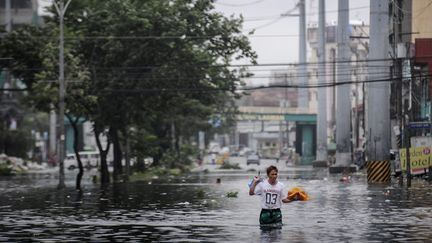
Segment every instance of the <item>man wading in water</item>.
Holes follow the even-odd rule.
[[[289,203],[293,201],[293,200],[288,199],[288,197],[283,198],[282,192],[284,188],[283,184],[277,180],[278,176],[278,171],[277,167],[273,166],[269,166],[267,169],[267,173],[268,179],[261,182],[261,179],[257,176],[254,177],[252,185],[250,186],[249,195],[259,195],[261,198],[261,206],[260,221],[259,219],[261,225],[275,225],[282,226],[282,214],[280,210],[282,203]]]

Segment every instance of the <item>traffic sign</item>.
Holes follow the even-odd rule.
[[[414,123],[409,123],[409,128],[418,129],[430,129],[432,128],[432,124],[428,122],[412,122]]]

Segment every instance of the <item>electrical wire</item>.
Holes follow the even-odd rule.
[[[250,6],[253,5],[263,2],[265,0],[256,0],[256,1],[248,3],[240,4],[236,4],[220,3],[219,1],[215,1],[215,4],[221,5],[221,6],[238,7]]]
[[[410,14],[413,12],[411,11],[405,10],[403,9],[398,5],[396,0],[392,0],[393,5],[398,9],[404,13]]]
[[[421,16],[430,6],[431,4],[432,6],[432,0],[430,0],[428,4],[423,8],[418,10],[419,11],[420,11],[414,18],[413,16],[413,20],[414,20]]]
[[[195,64],[194,67],[219,67],[246,68],[259,66],[262,67],[295,67],[304,65],[311,66],[315,65],[332,64],[336,64],[349,63],[354,64],[365,63],[386,62],[390,62],[396,60],[393,58],[380,58],[378,59],[368,59],[346,60],[340,60],[319,62],[319,61],[315,62],[293,63],[278,63],[244,64]],[[136,66],[114,67],[110,67],[105,69],[147,69],[156,68],[160,65],[146,65],[144,66]],[[432,55],[424,55],[426,56],[421,56],[421,58],[432,58]],[[45,70],[47,69],[37,68],[27,69],[29,70]],[[14,58],[4,58],[4,60],[10,60]],[[404,58],[408,60],[411,58]],[[374,67],[372,64],[370,67]],[[380,65],[376,67],[381,67]],[[94,67],[97,68],[99,67]]]
[[[240,86],[235,88],[236,91],[248,91],[264,89],[277,88],[308,88],[318,88],[333,87],[352,84],[369,84],[391,82],[400,82],[402,78],[384,78],[382,79],[372,79],[360,81],[356,81],[348,80],[346,81],[333,83],[333,82],[328,83],[312,84],[277,84],[264,86],[244,87]],[[157,92],[161,93],[168,92],[191,93],[200,92],[209,92],[232,91],[232,88],[219,88],[215,87],[201,88],[186,88],[177,87],[173,88],[161,88],[139,89],[109,89],[101,90],[101,92],[122,93],[153,93]],[[27,88],[22,89],[10,88],[4,89],[3,87],[0,91],[10,91],[14,92],[23,91],[32,91]],[[411,80],[418,78],[431,77],[432,75],[418,74],[420,75],[412,75]]]
[[[370,8],[369,4],[364,6],[358,7],[346,9],[342,9],[341,11],[343,12],[346,11],[356,10]],[[338,8],[337,10],[333,10],[325,11],[326,14],[329,13],[339,12]],[[312,15],[316,15],[320,13],[317,12],[313,12],[309,13],[307,13],[305,14],[309,16]]]

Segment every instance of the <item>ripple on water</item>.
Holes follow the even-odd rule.
[[[326,175],[326,179],[319,179],[314,175],[304,175],[314,179],[282,179],[287,187],[300,186],[310,194],[312,200],[305,202],[295,202],[282,206],[284,226],[281,231],[262,232],[259,228],[258,222],[259,210],[259,199],[248,195],[247,186],[248,178],[244,176],[224,178],[222,184],[207,183],[202,177],[196,183],[189,177],[185,183],[170,184],[166,182],[160,185],[156,181],[149,185],[145,183],[125,183],[102,190],[90,187],[81,195],[72,190],[67,190],[63,193],[58,191],[53,187],[40,187],[36,190],[25,190],[21,188],[19,193],[8,190],[0,202],[0,242],[50,241],[87,242],[139,241],[172,242],[252,242],[380,242],[387,241],[404,242],[408,241],[427,242],[432,236],[430,229],[432,222],[432,189],[423,183],[413,183],[412,188],[408,189],[395,186],[378,186],[365,184],[364,179],[354,177],[351,183],[340,183],[337,177]],[[226,192],[238,191],[238,198],[225,198]],[[204,191],[201,198],[196,197],[198,191]]]

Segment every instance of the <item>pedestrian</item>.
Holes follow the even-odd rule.
[[[198,166],[202,166],[203,160],[200,154],[199,156],[198,154],[197,161]]]
[[[261,181],[261,179],[257,176],[255,176],[249,190],[249,195],[257,195],[261,197],[261,211],[259,221],[261,226],[266,225],[271,225],[282,226],[282,216],[281,209],[282,203],[289,203],[295,200],[290,200],[287,196],[283,195],[284,188],[284,184],[278,181],[278,170],[276,166],[269,166],[267,169],[267,179]]]
[[[216,154],[212,153],[211,156],[211,161],[212,165],[215,165],[216,161]]]

